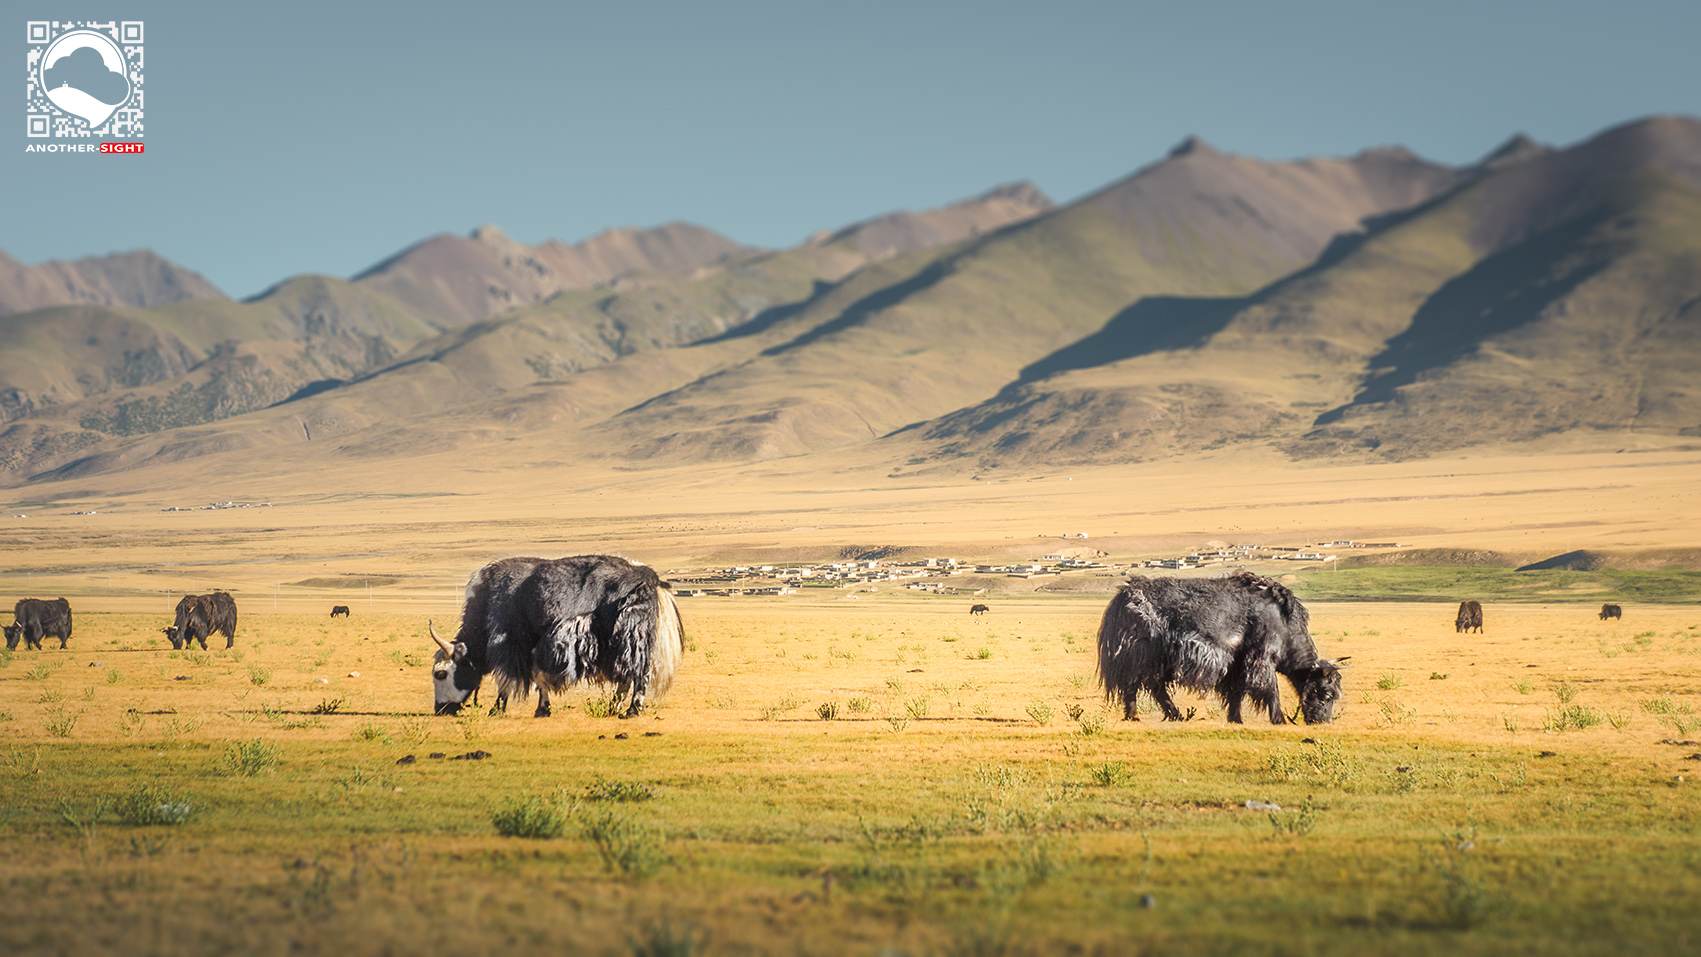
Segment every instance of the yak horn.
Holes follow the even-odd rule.
[[[436,644],[440,646],[444,653],[452,656],[454,651],[454,647],[452,643],[444,639],[437,634],[431,621],[428,619],[428,629],[430,636]]]
[[[1348,667],[1352,656],[1344,656],[1335,660],[1336,667]]]

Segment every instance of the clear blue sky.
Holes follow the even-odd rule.
[[[580,240],[607,227],[693,220],[751,245],[777,246],[887,210],[940,205],[1012,179],[1029,178],[1059,201],[1076,197],[1152,161],[1190,133],[1222,149],[1263,158],[1350,154],[1367,146],[1399,143],[1437,161],[1470,162],[1518,130],[1550,143],[1571,144],[1605,127],[1651,113],[1701,113],[1701,1],[1677,0],[1498,2],[1492,0],[1216,2],[722,2],[234,3],[5,0],[15,56],[23,56],[25,20],[73,15],[146,21],[147,154],[141,157],[26,157],[21,95],[12,103],[0,247],[26,263],[148,246],[243,298],[297,272],[350,275],[431,234],[494,222],[521,241]]]

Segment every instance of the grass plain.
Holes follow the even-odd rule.
[[[1689,951],[1701,927],[1691,904],[1701,885],[1695,755],[1701,754],[1701,613],[1679,571],[1639,601],[1607,571],[1490,582],[1484,569],[1263,567],[1296,576],[1324,653],[1352,657],[1340,719],[1330,727],[1227,726],[1211,701],[1183,699],[1187,723],[1122,722],[1093,689],[1093,640],[1104,594],[1041,591],[1022,579],[987,597],[989,616],[969,618],[966,600],[889,589],[682,602],[690,644],[677,683],[652,716],[609,719],[597,688],[570,695],[543,721],[521,702],[507,715],[430,716],[425,619],[453,623],[465,574],[499,555],[618,551],[660,565],[822,557],[855,545],[992,559],[1052,551],[1073,531],[1119,560],[1222,540],[1371,539],[1541,558],[1575,549],[1633,553],[1693,545],[1696,452],[1645,453],[1490,457],[1371,467],[1297,468],[1234,460],[1005,478],[884,481],[871,473],[789,476],[785,465],[661,474],[577,473],[571,488],[447,457],[406,473],[327,469],[316,488],[259,474],[166,484],[142,472],[127,492],[66,484],[13,491],[0,553],[8,593],[69,596],[79,614],[70,648],[6,655],[0,678],[0,944],[17,953],[953,953],[1596,953]],[[243,611],[235,650],[172,652],[159,634],[179,593],[232,587]],[[1486,632],[1454,633],[1456,590],[1483,587]],[[272,501],[272,508],[162,513],[212,497]],[[1622,622],[1596,619],[1602,595],[1626,606]],[[353,606],[350,620],[324,618],[332,603]]]

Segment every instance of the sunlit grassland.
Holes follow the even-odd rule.
[[[1305,600],[1388,601],[1457,601],[1467,597],[1481,600],[1524,601],[1632,601],[1682,603],[1701,602],[1701,572],[1682,570],[1515,571],[1509,568],[1435,567],[1386,567],[1312,571],[1301,574],[1296,590]]]
[[[236,650],[170,652],[155,614],[84,614],[68,651],[16,652],[0,668],[0,943],[16,953],[629,952],[669,933],[707,943],[699,952],[871,953],[1234,952],[1607,952],[1679,950],[1700,931],[1701,839],[1690,755],[1701,751],[1701,614],[1692,608],[1627,604],[1623,622],[1599,622],[1586,604],[1490,605],[1484,635],[1454,635],[1450,609],[1424,604],[1311,604],[1314,634],[1327,655],[1353,655],[1341,720],[1327,728],[1228,727],[1211,701],[1182,697],[1190,723],[1121,722],[1094,692],[1092,647],[1102,596],[1006,600],[978,619],[959,600],[890,596],[799,599],[686,600],[686,664],[657,713],[629,721],[597,717],[598,689],[570,694],[542,721],[521,701],[507,714],[430,718],[423,616],[359,614],[347,621],[245,612]],[[183,824],[127,824],[119,807],[140,792],[191,805]],[[500,835],[496,817],[520,806],[561,824],[558,837]]]

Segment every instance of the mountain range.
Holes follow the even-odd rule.
[[[751,249],[690,223],[605,233],[579,244],[519,244],[494,227],[429,238],[351,279],[295,276],[248,302],[231,302],[198,276],[147,253],[25,267],[0,256],[0,483],[18,484],[174,463],[196,468],[276,460],[285,447],[313,445],[317,455],[404,461],[426,449],[483,448],[500,465],[506,440],[525,436],[528,454],[635,469],[846,452],[894,472],[1016,470],[1151,460],[1228,448],[1272,449],[1292,458],[1410,459],[1480,446],[1613,448],[1701,436],[1701,211],[1701,120],[1661,116],[1628,123],[1561,150],[1516,136],[1475,164],[1448,167],[1395,148],[1278,163],[1225,154],[1194,138],[1120,181],[1059,207],[1029,184],[1007,185],[940,210],[879,216],[780,250]]]

